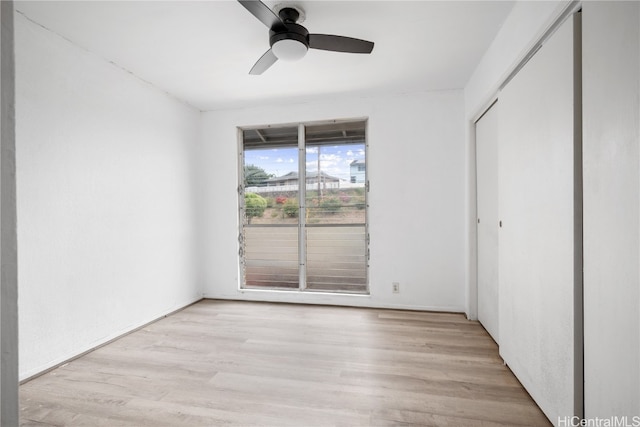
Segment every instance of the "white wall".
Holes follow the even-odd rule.
[[[468,118],[478,117],[488,106],[500,87],[515,68],[553,25],[561,14],[569,5],[570,1],[566,0],[557,0],[553,1],[517,1],[492,43],[485,53],[465,86],[465,108]]]
[[[13,1],[2,1],[0,5],[0,54],[1,97],[0,106],[0,138],[1,151],[0,174],[0,222],[1,226],[0,259],[1,271],[0,296],[0,426],[15,426],[19,425],[18,370],[18,329],[17,306],[17,259],[16,207],[15,133],[15,122],[14,118],[15,96],[14,53],[13,38]]]
[[[126,72],[16,14],[18,212],[20,335],[20,378],[27,377],[200,298],[201,294],[197,280],[197,217],[194,198],[197,188],[194,175],[200,113],[134,77]]]
[[[587,417],[640,416],[640,298],[638,262],[640,255],[640,229],[639,225],[640,179],[639,159],[640,151],[640,4],[636,2],[585,2],[583,9],[584,167],[584,273],[585,413]]]
[[[329,99],[295,104],[204,113],[203,132],[206,192],[203,197],[207,223],[206,278],[205,293],[207,297],[241,299],[460,311],[464,311],[465,249],[465,201],[464,102],[461,90],[391,97]],[[239,291],[237,163],[238,155],[237,126],[287,123],[352,117],[369,117],[368,177],[371,183],[369,217],[371,241],[370,296],[344,296],[289,292]],[[392,293],[391,282],[400,282],[400,294]]]

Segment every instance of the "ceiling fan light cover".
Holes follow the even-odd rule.
[[[293,61],[298,60],[305,56],[307,52],[308,48],[305,44],[299,41],[291,39],[284,39],[275,42],[272,46],[272,50],[274,54],[278,59],[288,61]]]

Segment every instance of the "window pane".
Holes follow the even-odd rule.
[[[364,224],[366,218],[365,211],[366,203],[365,194],[366,172],[364,121],[355,123],[334,123],[326,125],[307,126],[306,131],[306,188],[307,224]]]
[[[299,214],[298,155],[298,126],[243,130],[243,175],[244,179],[243,248],[244,255],[243,259],[244,287],[279,288],[299,288],[299,245],[298,230]]]
[[[293,146],[297,147],[298,143],[298,130],[297,126],[292,126],[290,127],[270,127],[259,129],[251,129],[243,130],[244,147],[247,148],[289,146]]]
[[[297,126],[286,128],[272,128],[249,130],[243,131],[244,139],[244,183],[245,201],[244,224],[297,224],[299,208],[298,189],[298,145]]]
[[[306,236],[306,289],[317,290],[339,292],[367,292],[366,190],[365,122],[352,122],[350,123],[335,123],[307,126],[305,130],[306,154]]]

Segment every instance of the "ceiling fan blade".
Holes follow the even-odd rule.
[[[243,6],[253,15],[259,20],[264,23],[267,27],[271,29],[278,28],[286,28],[286,27],[282,20],[267,6],[259,0],[237,0]]]
[[[248,74],[252,75],[260,75],[274,64],[278,59],[270,48],[269,50],[264,53],[260,59],[256,62]]]
[[[369,54],[373,49],[374,43],[369,41],[347,37],[334,35],[316,34],[309,34],[308,39],[310,48],[332,51],[354,53],[362,53]]]

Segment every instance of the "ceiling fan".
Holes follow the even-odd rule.
[[[269,34],[270,47],[254,65],[248,74],[260,75],[275,63],[278,59],[285,60],[294,60],[301,59],[306,53],[309,48],[339,52],[369,54],[373,50],[374,42],[343,36],[320,34],[310,34],[306,28],[297,23],[301,13],[293,7],[285,7],[280,10],[277,15],[267,6],[259,0],[238,0],[247,10],[270,29]]]

